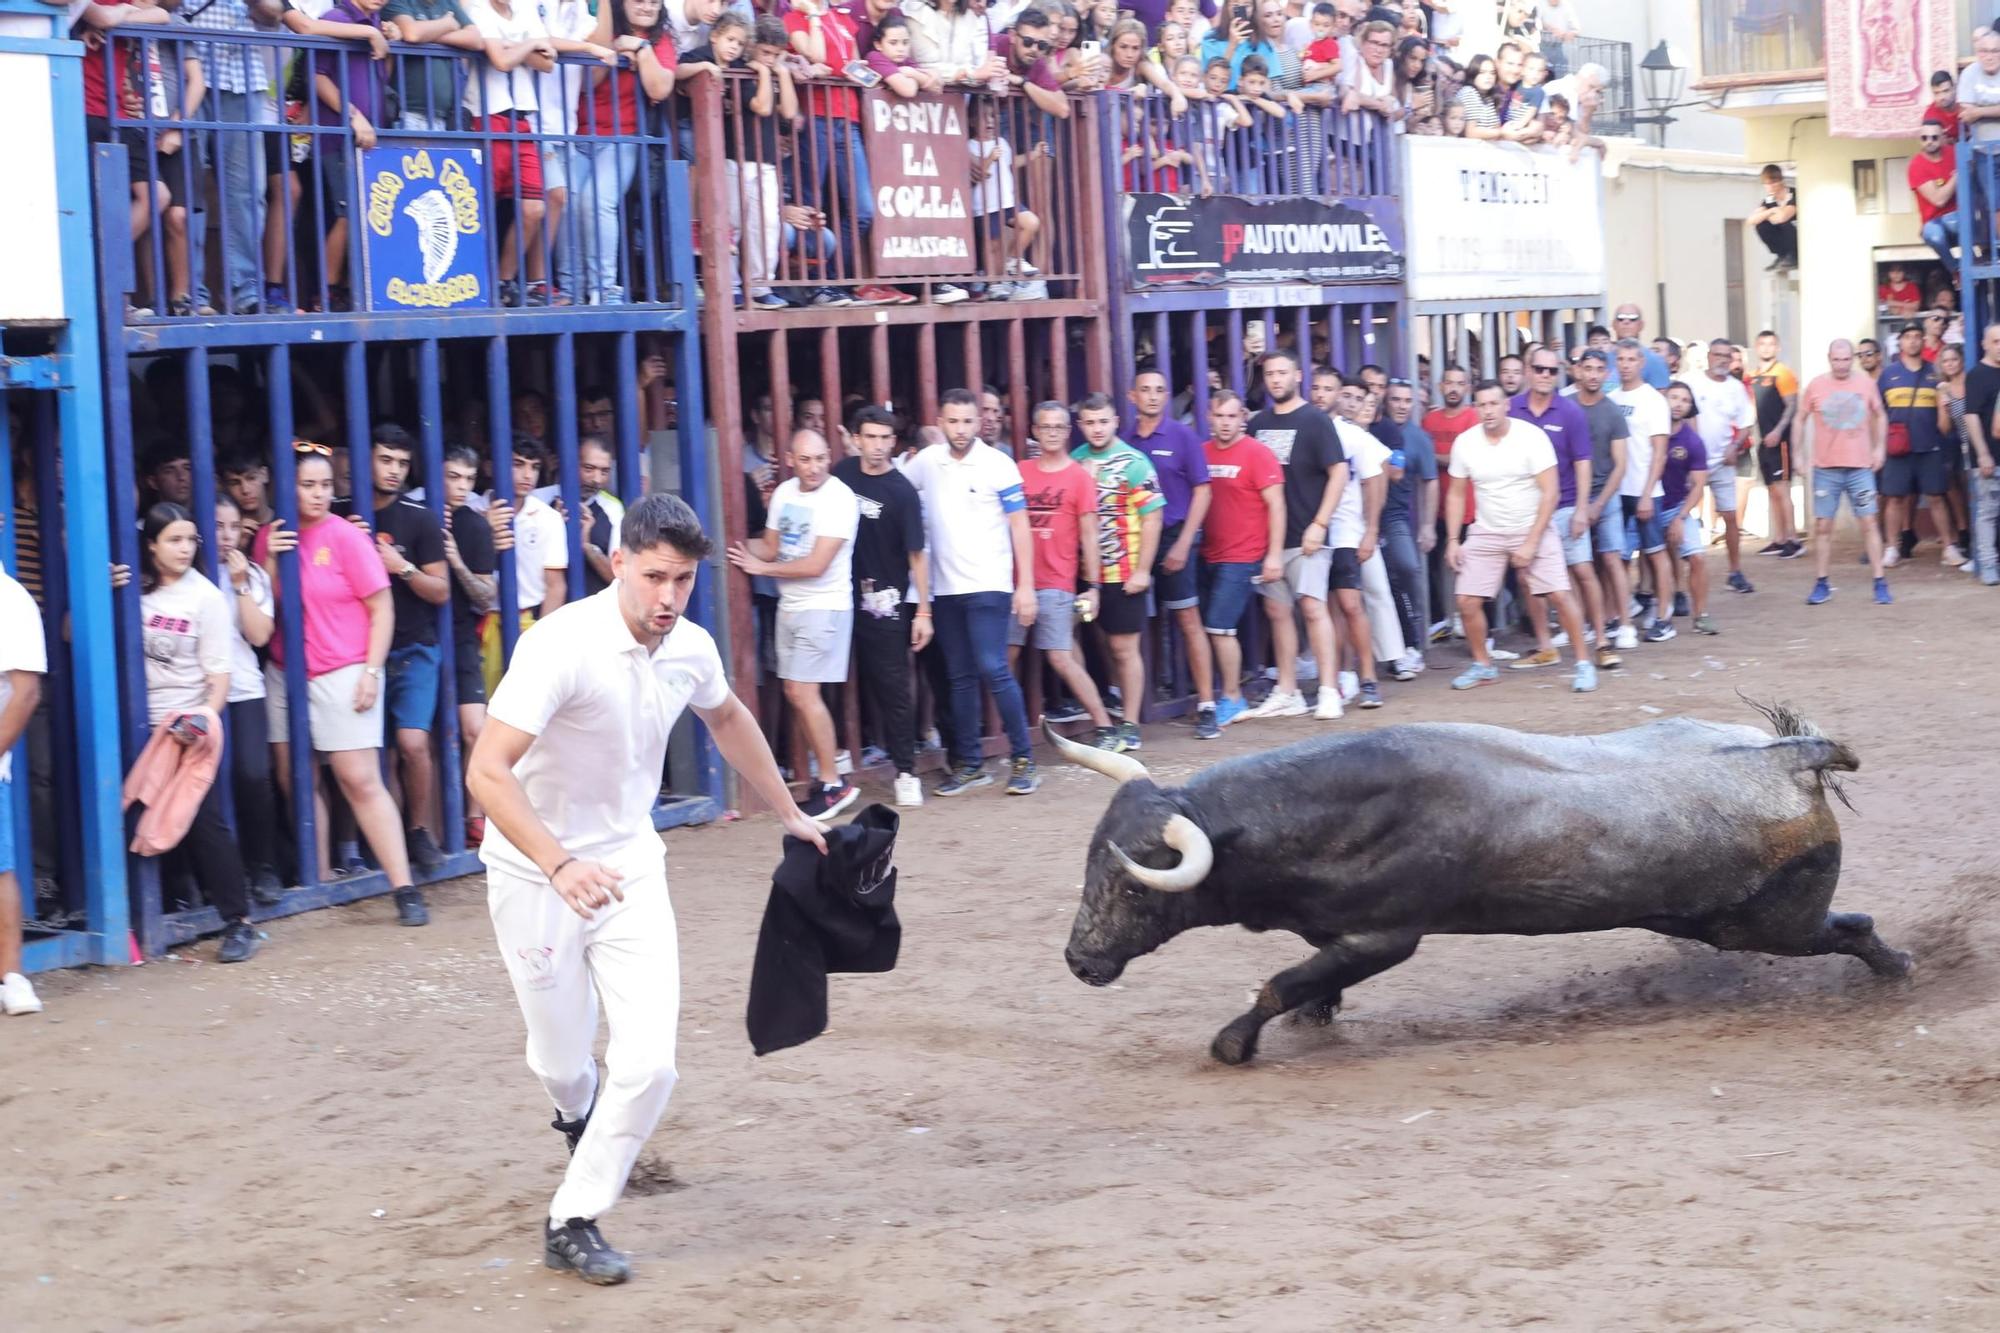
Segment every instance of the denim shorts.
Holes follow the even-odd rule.
[[[1877,511],[1877,497],[1873,471],[1865,467],[1815,467],[1812,472],[1813,507],[1815,519],[1831,521],[1837,517],[1842,495],[1847,496],[1852,513],[1858,518],[1873,517]]]
[[[1164,529],[1159,537],[1158,550],[1153,569],[1153,595],[1159,608],[1172,611],[1199,605],[1196,571],[1198,542],[1190,553],[1188,561],[1177,572],[1164,569],[1164,555],[1181,536],[1185,523],[1180,523]]]
[[[1640,519],[1637,512],[1641,497],[1621,496],[1626,539],[1622,549],[1628,553],[1650,554],[1663,551],[1666,545],[1660,502],[1655,499],[1651,518]]]
[[[1685,516],[1675,554],[1679,558],[1692,558],[1700,556],[1706,548],[1697,516]],[[1671,536],[1673,522],[1684,517],[1685,500],[1682,505],[1665,510],[1660,515],[1663,532]]]
[[[1201,592],[1202,620],[1205,631],[1210,635],[1235,636],[1255,592],[1255,580],[1262,567],[1261,562],[1227,562],[1212,564],[1205,562],[1201,565]]]
[[[1607,502],[1593,527],[1590,535],[1593,550],[1596,554],[1622,558],[1628,553],[1622,504]]]
[[[431,731],[435,724],[440,676],[440,650],[435,644],[413,644],[391,651],[387,661],[386,680],[387,708],[390,726],[395,730]]]
[[[1583,535],[1575,537],[1571,535],[1576,506],[1570,505],[1556,510],[1550,522],[1562,545],[1565,564],[1571,566],[1589,564],[1592,558],[1592,546],[1591,533],[1587,530]]]

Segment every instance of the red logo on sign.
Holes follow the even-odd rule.
[[[1244,231],[1243,224],[1225,223],[1222,228],[1223,252],[1223,263],[1227,264],[1241,248]]]

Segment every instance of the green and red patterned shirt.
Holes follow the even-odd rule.
[[[1102,583],[1126,583],[1136,568],[1141,546],[1142,516],[1165,508],[1166,502],[1159,489],[1155,468],[1147,457],[1116,438],[1102,452],[1083,444],[1073,451],[1072,458],[1090,472],[1097,488]]]

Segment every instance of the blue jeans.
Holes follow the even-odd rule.
[[[1428,641],[1429,611],[1429,591],[1426,564],[1413,530],[1406,520],[1392,520],[1381,528],[1379,547],[1385,563],[1395,606],[1407,647],[1421,650]]]
[[[1955,210],[1945,212],[1922,226],[1921,239],[1936,252],[1949,271],[1955,273],[1957,261],[1954,255],[1954,249],[1958,243],[1959,221]]]
[[[865,234],[872,226],[874,218],[873,195],[867,159],[858,122],[831,116],[821,116],[813,121],[814,149],[818,156],[821,172],[821,200],[830,200],[836,190],[845,205],[839,226],[844,232],[850,219]]]
[[[993,695],[1014,759],[1030,757],[1031,749],[1024,700],[1018,683],[1009,668],[1007,646],[1013,598],[1003,591],[937,596],[933,603],[936,638],[944,653],[950,684],[953,739],[967,752],[953,757],[958,766],[980,764],[980,686],[982,681]]]
[[[263,281],[262,247],[266,197],[265,136],[246,128],[213,133],[213,168],[218,172],[218,219],[224,230],[225,253],[223,271],[229,294],[223,312],[260,300]],[[211,89],[201,114],[206,118],[235,125],[276,125],[276,103],[268,93],[234,93]],[[205,281],[206,214],[191,210],[189,222],[190,261],[196,305],[211,303]]]
[[[620,224],[623,201],[636,175],[640,161],[640,145],[605,141],[595,143],[577,142],[577,176],[571,188],[572,208],[578,209],[586,272],[585,297],[601,304],[623,304],[626,290],[618,282],[622,230]]]

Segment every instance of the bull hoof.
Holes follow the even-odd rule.
[[[1322,1027],[1330,1025],[1340,1010],[1340,1002],[1332,1000],[1320,1000],[1303,1005],[1288,1014],[1288,1022],[1295,1026],[1318,1026]]]
[[[1239,1066],[1247,1062],[1254,1056],[1256,1048],[1256,1033],[1252,1032],[1244,1033],[1233,1027],[1223,1029],[1211,1043],[1211,1055],[1217,1061],[1226,1065]]]
[[[1916,968],[1912,955],[1898,951],[1888,950],[1883,957],[1870,961],[1870,966],[1877,976],[1887,979],[1904,979],[1910,977]]]

